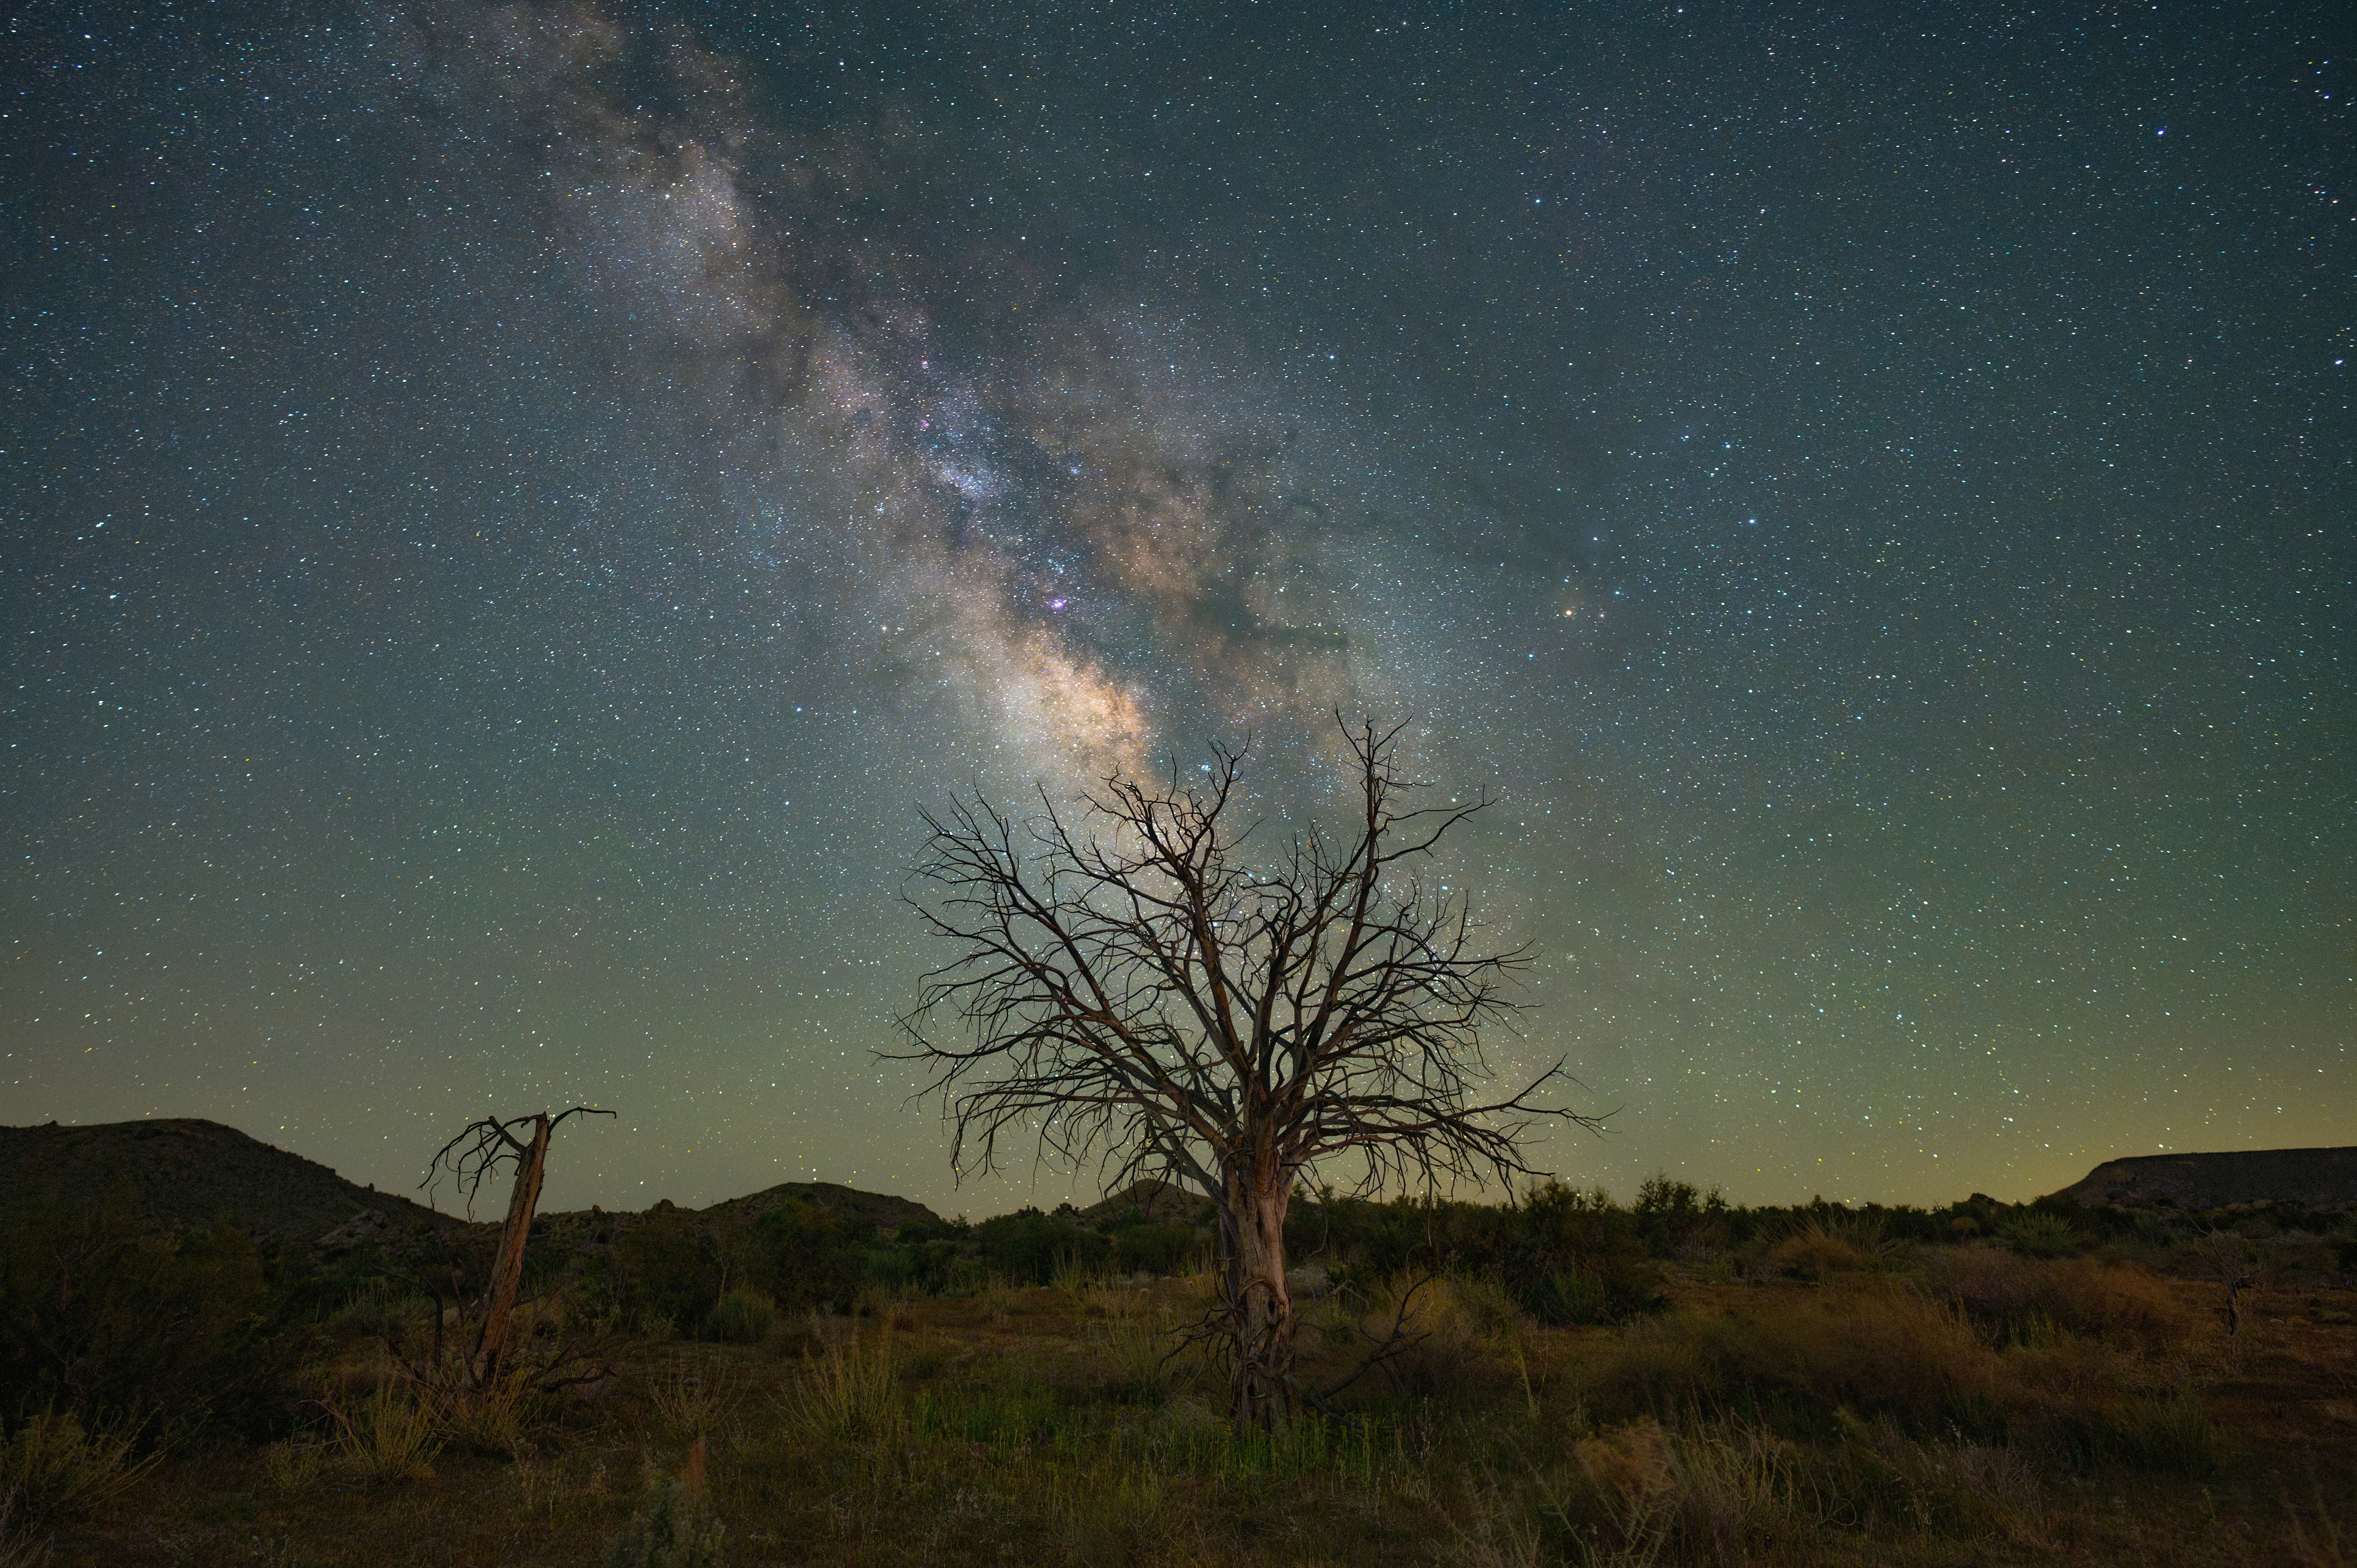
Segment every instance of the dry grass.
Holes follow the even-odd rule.
[[[1770,1274],[1818,1281],[1836,1272],[1860,1269],[1867,1259],[1863,1251],[1846,1237],[1835,1234],[1822,1226],[1813,1225],[1775,1243],[1762,1257],[1762,1265]]]
[[[716,1357],[675,1357],[648,1378],[649,1401],[665,1434],[684,1441],[718,1433],[735,1413],[743,1398],[742,1381],[728,1361]]]
[[[890,1344],[892,1323],[888,1318],[878,1331],[864,1338],[857,1336],[807,1360],[800,1374],[778,1400],[779,1408],[791,1427],[815,1440],[862,1443],[879,1440],[897,1431],[902,1421],[899,1397],[899,1376]]]
[[[448,1437],[439,1401],[427,1391],[390,1378],[367,1395],[321,1402],[340,1434],[337,1455],[363,1481],[380,1485],[434,1477],[434,1465]]]
[[[46,1411],[31,1416],[0,1440],[0,1509],[5,1509],[5,1522],[0,1522],[0,1547],[13,1536],[34,1538],[54,1524],[81,1519],[135,1487],[158,1461],[156,1455],[137,1456],[135,1431],[87,1428],[75,1412]]]
[[[334,1457],[291,1445],[180,1456],[99,1509],[83,1551],[97,1563],[556,1566],[603,1563],[618,1540],[710,1539],[687,1502],[686,1455],[705,1436],[708,1499],[736,1568],[811,1564],[1470,1564],[1901,1563],[2345,1564],[2357,1495],[2357,1419],[2337,1418],[2357,1329],[2324,1322],[2342,1303],[2250,1299],[2239,1370],[2228,1371],[2199,1285],[1988,1247],[1910,1276],[1835,1270],[1823,1284],[1680,1285],[1672,1311],[1627,1329],[1542,1329],[1482,1283],[1439,1281],[1409,1304],[1426,1359],[1406,1376],[1362,1381],[1333,1419],[1304,1418],[1275,1438],[1236,1434],[1221,1419],[1217,1377],[1191,1359],[1160,1359],[1164,1333],[1201,1310],[1200,1283],[1005,1290],[1001,1298],[905,1302],[892,1319],[814,1319],[798,1345],[629,1346],[614,1396],[555,1407],[505,1455],[454,1441],[437,1466],[398,1452],[423,1406],[355,1365],[336,1399],[354,1432]],[[1395,1317],[1410,1280],[1311,1308],[1305,1376],[1344,1370],[1361,1324]],[[335,1488],[345,1468],[405,1484]],[[273,1484],[303,1464],[310,1484]]]
[[[1991,1245],[1932,1250],[1922,1260],[1922,1285],[1932,1296],[1956,1304],[1976,1321],[2007,1338],[2036,1333],[2040,1322],[2072,1333],[2156,1352],[2173,1351],[2196,1329],[2200,1319],[2187,1305],[2182,1288],[2129,1263],[2079,1260],[2035,1261]]]

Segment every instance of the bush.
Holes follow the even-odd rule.
[[[1115,1230],[1111,1236],[1113,1267],[1120,1273],[1167,1275],[1179,1272],[1203,1244],[1203,1238],[1190,1227],[1138,1222]]]
[[[802,1200],[790,1199],[762,1216],[749,1230],[741,1244],[745,1277],[779,1303],[789,1307],[817,1305],[848,1311],[866,1273],[868,1262],[862,1226],[836,1212]]]
[[[973,1231],[987,1266],[1016,1283],[1025,1285],[1049,1284],[1060,1272],[1087,1275],[1101,1272],[1113,1254],[1111,1240],[1092,1228],[1067,1203],[1048,1215],[1031,1207],[982,1221]]]
[[[2008,1216],[1998,1225],[1997,1237],[2016,1251],[2030,1258],[2053,1259],[2076,1254],[2078,1233],[2070,1220],[2062,1215],[2044,1210],[2024,1209]]]
[[[479,1452],[514,1456],[522,1448],[524,1434],[541,1411],[544,1399],[523,1372],[511,1370],[483,1387],[461,1389],[450,1394],[442,1405],[443,1427],[450,1440]]]
[[[767,1294],[740,1286],[726,1293],[705,1319],[705,1337],[723,1343],[749,1344],[763,1342],[775,1329],[778,1320],[777,1308]]]
[[[273,1341],[284,1305],[266,1277],[259,1250],[250,1236],[228,1227],[188,1239],[156,1232],[133,1194],[121,1192],[87,1210],[35,1214],[0,1237],[0,1420],[72,1404],[92,1421],[162,1408],[176,1423],[193,1424],[213,1414],[255,1423],[286,1362],[284,1345]]]
[[[1816,1223],[1776,1241],[1762,1257],[1762,1264],[1770,1273],[1809,1280],[1820,1280],[1835,1271],[1857,1269],[1865,1263],[1864,1254],[1848,1240]]]
[[[1620,1322],[1660,1307],[1664,1298],[1661,1272],[1648,1258],[1633,1217],[1614,1206],[1603,1192],[1585,1193],[1552,1181],[1534,1191],[1517,1209],[1490,1211],[1494,1233],[1480,1250],[1496,1257],[1498,1273],[1511,1294],[1542,1321],[1549,1324]]]
[[[2208,1473],[2214,1462],[2213,1433],[2206,1410],[2194,1395],[2186,1393],[2087,1402],[2054,1412],[2042,1423],[2049,1440],[2073,1467],[2086,1471],[2111,1466],[2145,1473],[2197,1477]]]
[[[2174,1348],[2191,1329],[2193,1319],[2165,1282],[2133,1263],[2083,1260],[2036,1261],[1996,1248],[1982,1245],[1936,1251],[1923,1259],[1923,1286],[1933,1296],[1959,1306],[2000,1342],[2022,1342],[2047,1326],[2152,1352]]]
[[[683,1359],[673,1361],[663,1371],[650,1376],[648,1396],[662,1429],[673,1435],[700,1439],[722,1428],[735,1413],[742,1392],[726,1362],[716,1360],[701,1362]]]
[[[615,1244],[613,1256],[617,1293],[629,1315],[642,1326],[667,1319],[675,1330],[683,1326],[692,1330],[716,1305],[720,1293],[721,1271],[718,1261],[706,1249],[693,1213],[659,1207],[629,1229]]]

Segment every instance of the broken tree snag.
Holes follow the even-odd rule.
[[[532,1116],[533,1134],[530,1146],[521,1160],[488,1294],[489,1305],[478,1357],[479,1381],[494,1380],[506,1348],[530,1227],[542,1188],[551,1133],[551,1121],[545,1113]]]
[[[471,1123],[439,1152],[429,1168],[429,1185],[435,1171],[447,1167],[467,1188],[469,1200],[499,1165],[512,1157],[517,1163],[517,1174],[493,1269],[483,1297],[484,1319],[468,1369],[478,1386],[495,1380],[505,1359],[530,1229],[544,1179],[546,1157],[554,1128],[573,1114],[616,1115],[614,1112],[577,1106],[553,1116],[545,1112],[508,1119],[489,1118]],[[529,1127],[529,1144],[517,1135]]]

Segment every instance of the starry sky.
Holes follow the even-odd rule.
[[[1536,962],[1493,1065],[1516,1080],[1566,1057],[1611,1131],[1542,1141],[1536,1164],[1623,1193],[1658,1169],[1755,1201],[2031,1197],[2119,1154],[2357,1142],[2356,639],[2357,81],[2338,6],[1084,5],[177,3],[17,7],[0,64],[1,428],[0,1122],[207,1116],[393,1187],[471,1116],[595,1101],[625,1115],[565,1129],[548,1204],[707,1203],[786,1179],[842,1180],[980,1215],[1094,1187],[1028,1166],[955,1187],[938,1109],[876,1058],[934,950],[899,900],[928,805],[966,788],[1009,801],[1253,732],[1270,840],[1335,805],[1333,709],[1408,719],[1404,757],[1443,792],[1496,795],[1437,869]]]

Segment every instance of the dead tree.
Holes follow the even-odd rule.
[[[1476,1091],[1491,1077],[1480,1036],[1519,1009],[1501,991],[1525,961],[1523,950],[1484,950],[1461,897],[1416,877],[1444,835],[1488,802],[1403,809],[1394,728],[1343,723],[1358,800],[1349,832],[1301,832],[1258,865],[1242,858],[1253,827],[1231,820],[1249,746],[1216,746],[1203,772],[1151,784],[1116,773],[1069,815],[1041,791],[1039,810],[1017,822],[976,795],[922,816],[931,834],[915,875],[933,895],[914,907],[952,955],[930,973],[892,1058],[926,1063],[954,1129],[956,1169],[988,1169],[1010,1136],[1057,1160],[1096,1163],[1109,1187],[1149,1175],[1188,1182],[1215,1203],[1224,1254],[1219,1329],[1229,1353],[1233,1418],[1265,1427],[1293,1404],[1294,1313],[1286,1277],[1284,1223],[1297,1178],[1340,1165],[1359,1191],[1532,1174],[1520,1151],[1534,1119],[1553,1116],[1594,1129],[1601,1120],[1534,1101],[1560,1065],[1512,1095],[1482,1101]]]
[[[495,1381],[505,1359],[528,1236],[542,1188],[548,1149],[554,1128],[574,1114],[616,1115],[613,1112],[577,1105],[553,1116],[545,1112],[508,1119],[488,1118],[470,1123],[438,1152],[429,1165],[427,1186],[443,1168],[451,1171],[470,1200],[500,1165],[513,1158],[518,1170],[500,1244],[481,1304],[482,1325],[468,1360],[468,1376],[478,1387]],[[527,1127],[531,1130],[528,1144],[515,1134]]]

